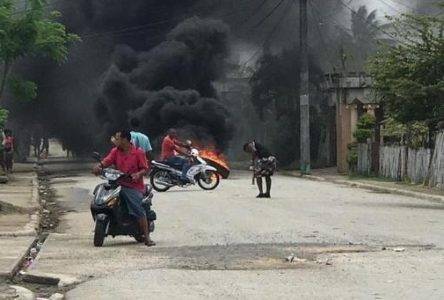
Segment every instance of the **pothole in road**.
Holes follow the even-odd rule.
[[[216,246],[180,247],[176,248],[157,248],[153,254],[160,257],[166,265],[167,268],[199,270],[258,270],[289,269],[306,268],[331,264],[331,262],[317,259],[323,254],[348,253],[360,253],[364,252],[377,251],[377,249],[361,245],[334,245],[282,244],[236,244],[238,245]]]

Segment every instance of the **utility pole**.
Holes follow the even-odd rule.
[[[309,69],[308,46],[308,33],[307,10],[307,0],[300,0],[300,51],[301,55],[300,68],[300,169],[302,174],[310,174],[311,170],[310,161],[310,130],[309,105],[310,101],[309,92]]]

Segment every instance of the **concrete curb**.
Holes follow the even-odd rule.
[[[29,236],[36,236],[40,221],[40,217],[39,206],[40,208],[39,200],[39,196],[38,183],[37,174],[35,174],[32,179],[31,201],[32,205],[28,210],[36,212],[30,213],[29,222],[20,230],[12,232],[0,232],[0,237],[6,237]]]
[[[28,273],[26,272],[21,272],[21,276],[24,281],[30,283],[58,286],[59,287],[64,287],[80,283],[83,281],[76,277],[66,275],[49,273],[33,272],[32,271]]]
[[[330,180],[323,177],[316,176],[310,175],[304,175],[299,177],[310,180],[317,181],[329,182],[342,185],[346,185],[352,187],[370,190],[374,191],[387,193],[400,195],[410,197],[427,200],[444,203],[444,196],[434,195],[404,190],[400,189],[384,187],[379,186],[365,183],[354,182],[345,180]],[[292,176],[297,177],[299,176],[293,175],[289,175]]]
[[[26,258],[26,257],[30,250],[32,248],[36,241],[34,238],[32,241],[26,249],[13,263],[9,268],[9,271],[4,273],[0,273],[0,278],[13,278],[19,271],[20,270],[23,263]]]

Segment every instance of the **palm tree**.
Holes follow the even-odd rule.
[[[356,59],[362,62],[365,61],[368,56],[376,50],[377,42],[379,33],[380,33],[379,28],[380,24],[376,19],[376,10],[374,10],[369,13],[366,6],[362,6],[356,11],[352,11],[351,16],[351,26],[352,40],[356,53]]]
[[[377,11],[373,10],[369,14],[366,6],[360,6],[357,11],[352,11],[351,16],[351,30],[354,38],[356,42],[360,42],[366,40],[369,38],[377,38],[379,23],[376,19],[376,15]]]

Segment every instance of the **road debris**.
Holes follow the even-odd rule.
[[[300,258],[299,258],[294,254],[292,253],[291,255],[285,258],[286,261],[290,263],[298,263],[305,262],[308,260]]]
[[[64,295],[60,293],[56,293],[52,295],[51,296],[49,299],[50,300],[60,300],[64,299]]]
[[[290,256],[286,257],[286,261],[292,263],[294,261],[295,257],[294,253],[293,255],[292,253]]]

